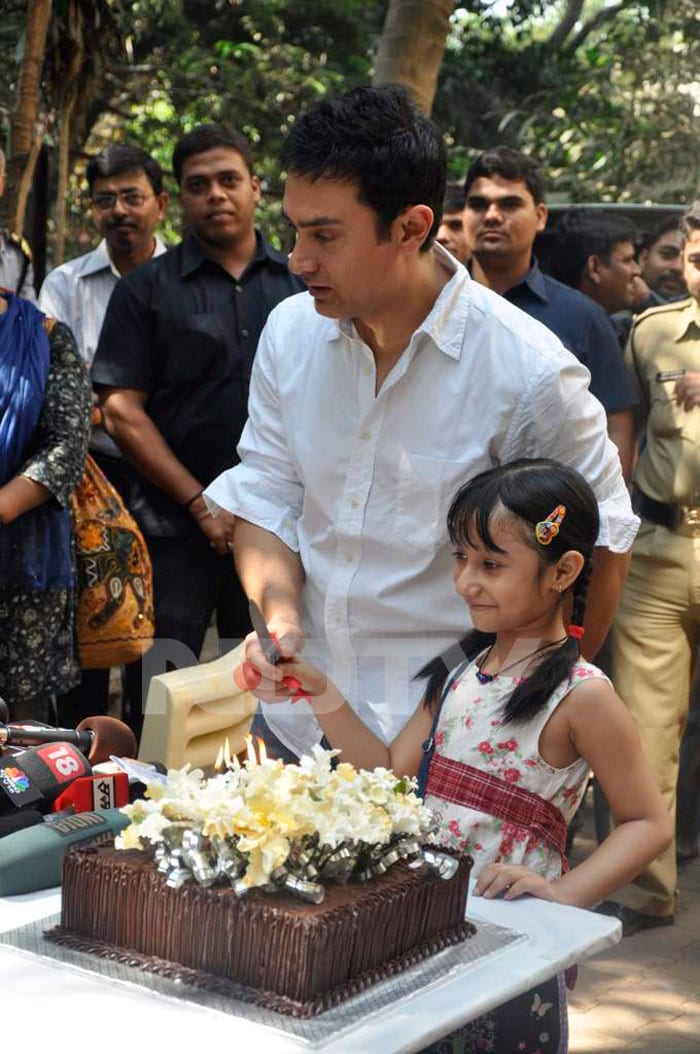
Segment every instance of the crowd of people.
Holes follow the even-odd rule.
[[[185,227],[182,242],[167,250],[156,231],[169,203],[160,166],[140,148],[120,143],[89,161],[87,179],[91,214],[101,239],[96,248],[47,274],[35,308],[23,245],[0,241],[0,466],[0,691],[14,716],[45,716],[47,698],[55,699],[57,721],[69,725],[107,708],[109,670],[78,670],[74,648],[74,595],[67,502],[88,448],[143,530],[153,569],[156,645],[122,672],[122,715],[139,734],[152,674],[196,662],[214,617],[223,651],[245,639],[245,657],[260,672],[254,728],[272,755],[291,762],[323,741],[360,766],[387,765],[419,781],[436,813],[442,843],[472,853],[477,863],[477,895],[535,895],[617,914],[627,932],[674,922],[677,851],[672,837],[679,759],[694,665],[700,593],[695,541],[700,526],[700,203],[641,237],[629,223],[604,213],[571,212],[554,228],[546,270],[532,251],[548,220],[544,182],[537,160],[505,146],[480,153],[461,182],[447,185],[443,136],[400,88],[362,88],[325,98],[297,117],[282,148],[283,210],[295,238],[289,257],[275,250],[254,223],[261,190],[248,140],[230,126],[201,125],[180,138],[171,160]],[[586,863],[566,874],[565,835],[593,770],[611,809],[612,829]],[[486,1034],[527,1044],[525,1014],[493,1014],[465,1030],[464,1043]],[[286,661],[272,666],[249,624],[247,598],[257,601]],[[565,1050],[565,1002],[558,978],[544,1000],[553,1007],[546,1050]],[[290,700],[282,682],[292,672],[307,698]],[[691,830],[683,852],[697,852]]]

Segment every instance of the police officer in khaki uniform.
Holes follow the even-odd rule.
[[[28,243],[19,235],[0,228],[0,287],[5,288],[34,303],[36,299],[31,253]],[[4,194],[6,182],[6,162],[4,152],[0,149],[0,198]]]
[[[613,668],[615,687],[636,718],[643,744],[672,817],[675,813],[679,750],[687,717],[690,677],[700,635],[700,200],[681,219],[684,276],[691,297],[648,310],[635,319],[625,354],[638,384],[641,404],[646,412],[646,438],[634,476],[636,491],[634,505],[643,522],[634,544],[631,566],[613,629]],[[673,922],[676,893],[676,850],[673,844],[619,895],[619,903],[605,902],[598,910],[621,917],[624,934]]]

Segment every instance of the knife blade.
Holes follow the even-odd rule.
[[[249,601],[249,611],[251,622],[260,642],[263,653],[268,662],[273,665],[279,664],[282,660],[283,656],[275,640],[268,630],[264,617],[259,607],[255,601],[251,599]]]

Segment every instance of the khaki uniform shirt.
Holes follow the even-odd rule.
[[[626,351],[626,358],[633,371],[639,388],[640,402],[647,416],[646,439],[634,476],[637,486],[649,497],[663,503],[675,503],[691,507],[700,507],[700,406],[687,411],[677,403],[674,394],[676,378],[663,376],[673,371],[700,372],[700,305],[693,297],[647,310],[633,324]]]
[[[6,230],[0,228],[0,287],[5,288],[34,303],[36,299],[33,271],[29,247],[25,240],[17,235],[11,234]]]

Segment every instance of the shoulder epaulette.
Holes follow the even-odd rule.
[[[638,315],[634,317],[633,322],[634,329],[638,327],[640,323],[664,314],[673,313],[687,308],[692,298],[689,297],[685,299],[672,301],[668,303],[655,306],[647,309]]]
[[[14,232],[10,232],[8,238],[11,243],[17,246],[26,258],[31,261],[32,259],[32,252],[28,242],[23,236]]]

